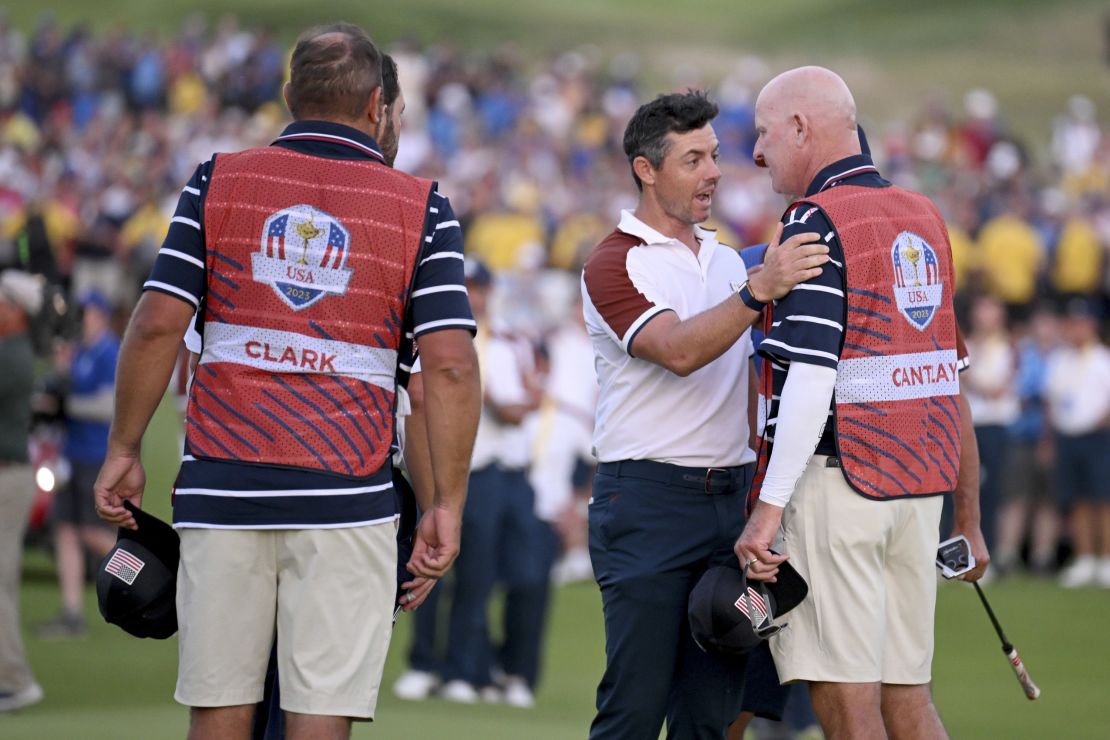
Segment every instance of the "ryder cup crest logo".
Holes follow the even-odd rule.
[[[309,307],[329,294],[340,295],[345,294],[353,271],[345,267],[350,244],[350,232],[333,216],[306,203],[286,208],[272,214],[264,222],[259,251],[251,254],[253,280],[271,285],[279,297],[296,311]]]
[[[892,244],[892,257],[895,279],[893,290],[898,308],[911,325],[922,331],[930,324],[942,302],[943,286],[936,252],[923,238],[909,231],[902,231]]]

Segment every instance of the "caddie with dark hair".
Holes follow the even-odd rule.
[[[690,592],[707,567],[727,561],[743,520],[743,508],[755,458],[749,435],[751,327],[761,313],[747,304],[783,296],[796,283],[818,273],[827,250],[815,234],[801,234],[780,245],[776,237],[768,249],[764,269],[749,281],[740,255],[699,225],[708,218],[719,177],[717,138],[711,124],[718,107],[700,91],[661,96],[641,107],[628,124],[623,142],[640,195],[636,210],[623,212],[617,229],[598,245],[585,264],[582,285],[585,319],[594,347],[600,390],[594,440],[599,462],[589,514],[591,558],[603,598],[607,665],[597,693],[597,714],[590,731],[590,738],[655,738],[666,718],[670,737],[720,739],[737,716],[744,666],[703,652],[694,642],[686,613]]]
[[[195,311],[203,342],[186,412],[185,454],[175,487],[173,523],[181,538],[177,590],[180,665],[175,699],[192,707],[190,738],[247,738],[263,688],[270,651],[276,636],[281,701],[288,738],[348,737],[351,719],[372,719],[391,631],[397,573],[395,528],[398,515],[390,458],[398,397],[407,380],[414,336],[420,343],[435,494],[426,497],[407,569],[416,576],[398,601],[411,610],[451,565],[459,551],[461,519],[480,396],[472,336],[475,326],[464,288],[461,233],[449,202],[432,183],[389,168],[373,136],[383,125],[381,54],[363,30],[346,23],[310,29],[298,39],[284,96],[295,120],[271,146],[215,156],[200,166],[182,192],[174,219],[123,341],[108,454],[94,489],[101,518],[134,530],[137,521],[123,503],[141,504],[145,479],[139,456],[141,438],[169,380],[181,339]]]

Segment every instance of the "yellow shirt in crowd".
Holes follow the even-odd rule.
[[[466,251],[476,256],[492,271],[516,270],[528,261],[526,253],[535,250],[543,250],[545,239],[543,227],[538,217],[521,213],[493,212],[476,217],[466,236]]]
[[[1031,302],[1035,296],[1037,275],[1045,259],[1044,245],[1037,231],[1028,223],[1014,214],[1006,213],[994,218],[985,224],[979,235],[978,266],[987,280],[987,289],[992,295],[1009,304],[1025,304]]]
[[[1096,292],[1100,285],[1102,273],[1103,251],[1096,231],[1087,219],[1079,217],[1071,217],[1064,226],[1057,245],[1052,276],[1052,283],[1055,289],[1062,293],[1087,294]]]
[[[956,225],[948,224],[949,239],[951,247],[956,291],[965,288],[968,272],[974,269],[975,253],[974,243],[966,231]]]

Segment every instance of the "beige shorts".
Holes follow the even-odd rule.
[[[790,626],[770,641],[779,676],[783,683],[800,680],[854,683],[924,684],[930,682],[936,590],[935,556],[938,543],[942,496],[877,501],[865,498],[850,488],[839,468],[825,468],[826,456],[813,456],[783,514],[783,533],[789,560],[809,584],[809,597],[783,618]]]
[[[188,528],[180,530],[181,552],[177,591],[179,630],[179,671],[175,700],[192,707],[216,707],[258,703],[263,698],[265,674],[277,625],[281,708],[302,714],[373,718],[391,633],[396,583],[396,526],[392,522],[355,528],[294,530],[233,530]]]

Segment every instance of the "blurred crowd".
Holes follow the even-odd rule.
[[[1014,137],[995,97],[975,88],[958,100],[923,96],[919,108],[900,120],[878,120],[861,110],[876,162],[889,179],[932,196],[949,224],[956,270],[958,309],[974,360],[968,379],[984,461],[984,529],[992,540],[998,573],[1025,566],[1039,572],[1056,573],[1063,534],[1078,558],[1061,576],[1065,585],[1110,585],[1110,505],[1083,497],[1097,482],[1067,475],[1095,458],[1110,459],[1107,415],[1088,419],[1076,409],[1107,408],[1106,317],[1110,301],[1110,138],[1093,101],[1076,95],[1063,103],[1050,129],[1033,142]],[[58,339],[82,340],[77,306],[110,309],[118,333],[135,301],[163,238],[183,184],[210,154],[269,143],[288,121],[281,95],[289,49],[264,28],[246,26],[230,15],[212,24],[193,17],[169,37],[119,28],[102,33],[45,19],[28,32],[0,19],[0,266],[42,275],[49,298],[36,321],[39,353],[64,364],[52,346]],[[615,226],[620,209],[635,206],[635,191],[621,145],[624,126],[639,104],[661,90],[649,85],[645,58],[587,47],[546,57],[512,44],[482,51],[398,43],[386,48],[396,60],[407,106],[396,167],[440,181],[463,225],[468,252],[493,272],[490,324],[537,349],[537,384],[564,372],[544,373],[576,330],[577,271],[591,248]],[[715,194],[714,217],[721,241],[740,247],[766,240],[785,205],[752,160],[754,92],[773,72],[760,58],[740,56],[717,78],[687,67],[671,71],[671,87],[707,87],[722,109],[714,125],[721,143],[722,180]],[[588,575],[574,505],[546,513],[573,554],[565,577]],[[558,405],[560,391],[549,385],[530,401],[535,412]],[[584,490],[581,470],[562,488]],[[543,434],[534,434],[530,449],[542,458]],[[577,425],[591,409],[573,410]]]

